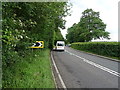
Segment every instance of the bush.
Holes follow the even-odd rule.
[[[115,57],[119,59],[120,54],[118,53],[120,45],[119,42],[79,42],[77,43],[72,43],[71,47],[75,49],[76,49],[89,52],[95,53],[101,55],[112,57]]]

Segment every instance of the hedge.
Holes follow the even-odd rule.
[[[114,57],[118,59],[120,59],[119,55],[120,56],[119,50],[120,46],[120,42],[78,42],[76,43],[72,43],[71,46],[72,48],[80,50],[89,52],[101,55],[110,57]]]

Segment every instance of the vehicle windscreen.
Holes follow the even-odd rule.
[[[57,46],[64,46],[64,44],[60,43],[58,43]]]

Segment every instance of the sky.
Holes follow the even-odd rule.
[[[67,33],[67,28],[71,27],[74,23],[78,23],[79,22],[82,15],[82,12],[87,9],[93,9],[93,11],[98,12],[100,12],[100,19],[104,20],[103,21],[107,26],[106,25],[106,30],[104,30],[110,32],[110,37],[111,39],[109,41],[118,41],[118,3],[120,0],[70,0],[70,1],[72,4],[71,12],[71,16],[68,16],[65,18],[66,22],[66,28],[65,30],[61,30],[61,32],[64,38],[65,38],[65,36]],[[102,40],[104,41],[108,41],[107,39]],[[96,40],[94,41],[98,41],[100,40]]]

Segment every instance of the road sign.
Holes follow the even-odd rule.
[[[34,45],[29,48],[44,48],[44,41],[36,41],[36,43],[34,43]]]

